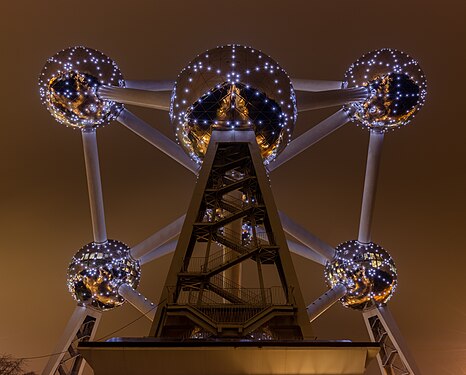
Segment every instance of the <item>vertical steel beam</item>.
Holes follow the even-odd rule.
[[[98,243],[106,242],[107,238],[102,191],[99,163],[99,161],[96,134],[96,129],[84,129],[82,132],[82,136],[84,153],[88,188],[94,241]]]
[[[359,228],[358,241],[365,244],[371,242],[371,230],[373,211],[376,193],[378,175],[381,157],[382,146],[385,133],[371,130],[370,135],[366,168],[362,204]]]

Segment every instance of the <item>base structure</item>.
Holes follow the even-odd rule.
[[[82,357],[78,351],[78,344],[92,340],[94,337],[101,317],[101,313],[89,308],[77,306],[68,323],[63,334],[54,351],[55,355],[51,356],[41,375],[78,375],[82,373],[85,364]]]
[[[328,374],[363,374],[369,361],[375,357],[380,347],[379,343],[354,343],[347,341],[316,341],[313,333],[281,222],[277,211],[254,131],[213,131],[209,144],[158,305],[149,338],[112,339],[106,342],[82,342],[78,349],[97,375],[110,374],[216,375],[263,374],[297,375]]]
[[[379,343],[381,348],[377,358],[380,370],[383,375],[420,375],[420,372],[404,341],[398,328],[390,312],[386,306],[382,306],[370,309],[363,312],[363,316],[372,341]]]
[[[343,341],[290,340],[282,341],[265,341],[261,342],[244,340],[223,341],[197,340],[170,341],[146,338],[147,339],[116,339],[106,342],[87,342],[79,345],[81,353],[94,370],[95,375],[124,375],[128,374],[143,375],[161,374],[168,375],[237,375],[241,374],[256,375],[334,375],[338,374],[363,375],[368,364],[377,354],[380,346],[376,343],[355,343]]]

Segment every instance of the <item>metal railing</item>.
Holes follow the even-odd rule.
[[[227,228],[221,228],[213,235],[216,242],[223,246],[225,246],[223,250],[217,251],[213,253],[206,259],[206,257],[191,257],[190,260],[187,271],[197,273],[207,273],[219,267],[221,267],[237,259],[245,254],[251,253],[260,247],[269,245],[269,241],[265,232],[257,233],[257,246],[255,240],[243,241],[242,234],[238,233]]]

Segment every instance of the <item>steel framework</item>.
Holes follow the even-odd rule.
[[[314,338],[310,324],[335,303],[351,293],[349,286],[339,282],[306,307],[292,263],[291,252],[326,266],[336,259],[338,251],[276,209],[268,181],[268,174],[306,149],[335,131],[352,119],[353,110],[347,105],[365,103],[373,93],[365,87],[346,88],[345,82],[291,79],[297,98],[298,111],[345,105],[341,109],[294,140],[273,161],[264,166],[253,130],[212,131],[208,149],[201,167],[171,140],[124,108],[116,115],[116,120],[197,175],[198,179],[187,214],[130,249],[130,256],[143,264],[170,253],[174,255],[158,306],[148,300],[127,283],[120,284],[117,293],[153,322],[150,337],[169,339],[195,339],[310,340]],[[379,345],[378,363],[383,374],[420,374],[386,305],[382,303],[362,311],[371,341]],[[57,354],[50,359],[42,374],[81,374],[84,360],[78,351],[89,352],[102,313],[79,303],[57,347]],[[127,81],[125,86],[101,85],[96,92],[101,100],[165,110],[171,109],[173,81]],[[94,243],[105,243],[107,239],[99,167],[95,127],[82,127],[82,133],[94,239]],[[371,225],[381,152],[385,128],[371,128],[358,237],[358,243],[365,246],[371,243]],[[276,289],[266,286],[265,275],[273,274],[279,285]],[[254,264],[254,270],[245,275],[241,264]]]

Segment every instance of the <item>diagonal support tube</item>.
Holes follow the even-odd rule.
[[[139,260],[140,265],[144,265],[145,264],[161,257],[168,254],[172,253],[176,250],[177,242],[178,244],[178,239],[174,239],[174,240],[168,242],[156,248],[142,256]]]
[[[348,122],[349,120],[348,116],[343,109],[341,109],[306,132],[291,142],[279,156],[267,166],[267,170],[270,172],[280,166],[330,134]]]
[[[148,142],[194,173],[197,174],[200,167],[186,154],[184,152],[181,147],[160,132],[149,125],[126,109],[123,109],[117,119],[122,124]]]
[[[327,263],[327,259],[319,253],[308,247],[302,244],[295,242],[296,241],[287,240],[288,247],[291,252],[305,258],[313,261],[322,265],[324,265]]]
[[[155,109],[166,111],[169,111],[171,93],[166,91],[156,91],[136,89],[111,86],[101,86],[98,90],[98,96],[103,99],[120,103]]]
[[[156,250],[160,247],[180,234],[186,215],[183,215],[176,220],[160,230],[145,240],[131,248],[130,252],[132,257],[135,259],[139,259]]]
[[[118,290],[118,294],[120,295],[128,302],[143,314],[147,318],[151,321],[153,321],[156,313],[157,305],[153,303],[146,298],[140,293],[127,284],[122,284]]]
[[[70,318],[53,352],[43,370],[41,375],[50,375],[61,374],[64,369],[62,366],[63,364],[65,368],[71,365],[74,369],[73,374],[79,375],[82,374],[84,367],[84,362],[80,354],[70,358],[69,355],[74,352],[78,342],[84,339],[82,332],[85,332],[90,336],[85,339],[92,341],[94,337],[101,318],[102,313],[93,309],[82,306],[77,306]]]
[[[104,211],[99,162],[96,134],[96,129],[83,129],[82,134],[83,146],[85,162],[88,189],[91,215],[93,231],[94,242],[102,243],[107,241],[107,236]]]
[[[298,112],[313,110],[343,105],[348,103],[364,101],[369,95],[367,87],[356,87],[352,88],[325,91],[311,92],[301,92],[297,93],[297,102]]]
[[[142,90],[157,91],[172,91],[175,85],[175,82],[170,80],[158,80],[154,81],[140,80],[126,80],[125,82],[126,88]]]
[[[328,261],[332,260],[335,254],[335,249],[321,240],[317,237],[309,232],[301,226],[293,222],[287,215],[280,211],[279,210],[279,215],[284,231],[301,242],[303,244],[313,250],[319,254]]]
[[[318,317],[328,309],[335,303],[344,296],[347,292],[346,287],[342,284],[337,284],[332,288],[319,297],[319,298],[307,306],[307,310],[310,322],[314,321]]]
[[[366,168],[362,204],[359,228],[358,241],[362,243],[369,243],[371,240],[371,226],[377,185],[377,181],[381,157],[382,146],[383,144],[384,133],[382,132],[371,130],[370,135]]]
[[[320,91],[335,90],[341,89],[343,82],[341,81],[316,80],[303,79],[291,78],[292,85],[295,91],[312,92]]]
[[[371,341],[380,343],[382,349],[377,356],[380,372],[392,374],[392,370],[405,371],[403,374],[418,375],[422,375],[407,345],[393,316],[387,306],[383,305],[384,306],[374,307],[367,310],[363,311],[363,316]]]

